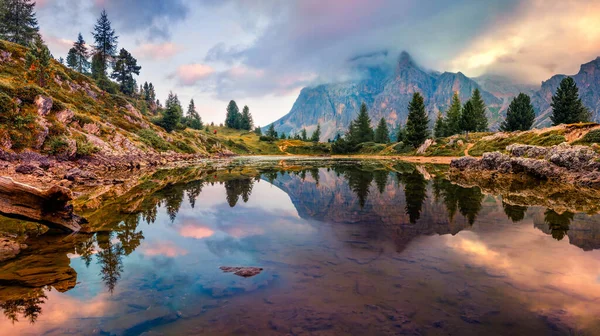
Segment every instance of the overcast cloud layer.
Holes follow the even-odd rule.
[[[102,9],[106,9],[119,37],[119,46],[131,51],[143,67],[139,82],[153,81],[162,100],[171,89],[184,101],[194,98],[204,120],[222,122],[227,101],[234,99],[241,105],[249,105],[257,123],[265,125],[288,112],[302,86],[347,79],[356,64],[374,58],[358,56],[374,54],[392,63],[401,50],[407,50],[421,65],[436,70],[460,71],[472,77],[486,73],[504,74],[524,82],[537,84],[556,73],[576,73],[580,64],[591,60],[600,54],[600,2],[584,0],[545,1],[541,0],[458,0],[451,2],[444,0],[221,0],[171,0],[38,0],[38,14],[42,32],[55,57],[64,56],[79,31],[89,43],[94,22]]]

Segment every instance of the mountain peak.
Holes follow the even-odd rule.
[[[405,51],[402,51],[399,56],[398,61],[398,65],[399,67],[416,66],[416,65],[409,53]]]

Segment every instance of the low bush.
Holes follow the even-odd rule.
[[[157,150],[162,151],[166,151],[172,148],[170,144],[159,136],[155,132],[150,129],[141,129],[136,133],[140,138],[142,142]]]

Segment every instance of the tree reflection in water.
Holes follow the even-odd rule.
[[[503,209],[508,218],[514,223],[516,223],[522,221],[525,217],[528,208],[526,206],[514,205],[507,203],[503,200],[502,203]]]
[[[42,306],[47,298],[42,288],[32,290],[18,298],[10,299],[0,302],[0,306],[6,318],[10,320],[12,323],[19,322],[19,318],[21,317],[29,321],[29,323],[34,324],[42,312]]]
[[[448,180],[441,177],[436,177],[433,182],[433,192],[436,200],[442,200],[448,212],[449,218],[452,222],[457,210],[467,219],[469,224],[473,225],[478,214],[482,208],[482,203],[485,196],[478,187],[467,188],[454,184]]]
[[[551,232],[553,238],[559,241],[563,239],[567,233],[569,229],[570,224],[573,219],[574,215],[572,212],[565,211],[564,213],[560,214],[551,209],[547,209],[544,213],[544,221],[548,226]]]
[[[426,190],[428,183],[424,176],[416,168],[412,173],[404,174],[397,174],[397,178],[399,182],[404,184],[405,200],[406,203],[405,210],[409,218],[410,223],[416,223],[421,214],[423,204],[427,196]]]

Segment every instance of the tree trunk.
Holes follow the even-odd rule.
[[[10,177],[0,177],[0,213],[7,216],[27,219],[40,222],[50,227],[68,231],[79,231],[81,226],[86,220],[74,214],[72,206],[68,204],[72,199],[72,195],[71,191],[63,187],[57,186],[53,186],[45,191],[28,185],[13,181]]]

